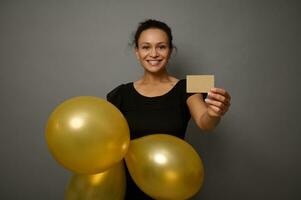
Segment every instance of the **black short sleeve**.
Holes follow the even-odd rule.
[[[122,84],[118,86],[108,93],[106,97],[108,101],[114,105],[119,109],[121,108],[122,98],[123,94],[123,90],[124,84]]]

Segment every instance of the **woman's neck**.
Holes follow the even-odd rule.
[[[140,80],[141,83],[144,84],[155,84],[171,82],[172,81],[170,75],[166,72],[168,71],[164,71],[160,73],[155,73],[157,74],[150,73],[145,71],[144,75],[143,76]]]

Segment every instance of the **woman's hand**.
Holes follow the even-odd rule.
[[[205,101],[207,105],[207,114],[211,117],[220,117],[224,115],[228,110],[230,106],[230,103],[231,97],[227,91],[223,89],[219,88],[212,88],[208,94],[207,99],[206,97]]]

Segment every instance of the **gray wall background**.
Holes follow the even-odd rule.
[[[71,174],[56,163],[48,151],[44,135],[45,124],[49,115],[54,108],[63,101],[74,96],[91,95],[105,98],[106,93],[121,83],[136,80],[142,75],[142,69],[136,61],[132,50],[128,45],[138,22],[148,18],[163,20],[172,27],[175,41],[178,51],[172,58],[169,67],[170,72],[181,79],[188,74],[215,74],[217,86],[226,88],[232,95],[232,107],[217,129],[210,134],[204,134],[198,130],[191,120],[187,132],[187,139],[197,150],[203,158],[206,171],[205,186],[193,199],[217,200],[290,199],[301,199],[300,186],[301,182],[300,117],[300,82],[298,78],[300,74],[301,52],[300,32],[301,16],[300,2],[291,0],[282,1],[252,0],[214,0],[116,1],[110,0],[96,1],[42,1],[0,0],[0,87],[1,91],[0,106],[1,136],[0,154],[1,158],[0,173],[0,199],[35,199],[52,200],[63,199],[64,189]]]

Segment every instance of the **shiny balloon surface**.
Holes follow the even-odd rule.
[[[130,139],[129,132],[129,128],[126,120],[120,111],[112,104],[100,98],[88,96],[81,96],[72,98],[64,102],[57,107],[50,116],[46,128],[46,140],[50,151],[56,160],[66,168],[75,173],[82,174],[93,174],[102,172],[106,170],[123,159],[128,149]]]
[[[127,166],[131,176],[139,188],[154,199],[187,199],[191,197],[199,191],[203,183],[204,175],[204,171],[202,161],[197,152],[193,148],[192,146],[183,140],[174,136],[163,134],[155,134],[136,139],[131,141],[129,150],[125,158]]]
[[[121,162],[115,165],[111,168],[101,173],[92,175],[78,175],[74,174],[71,178],[65,192],[65,200],[123,200],[125,196],[126,187],[125,168],[124,170],[123,160]]]

